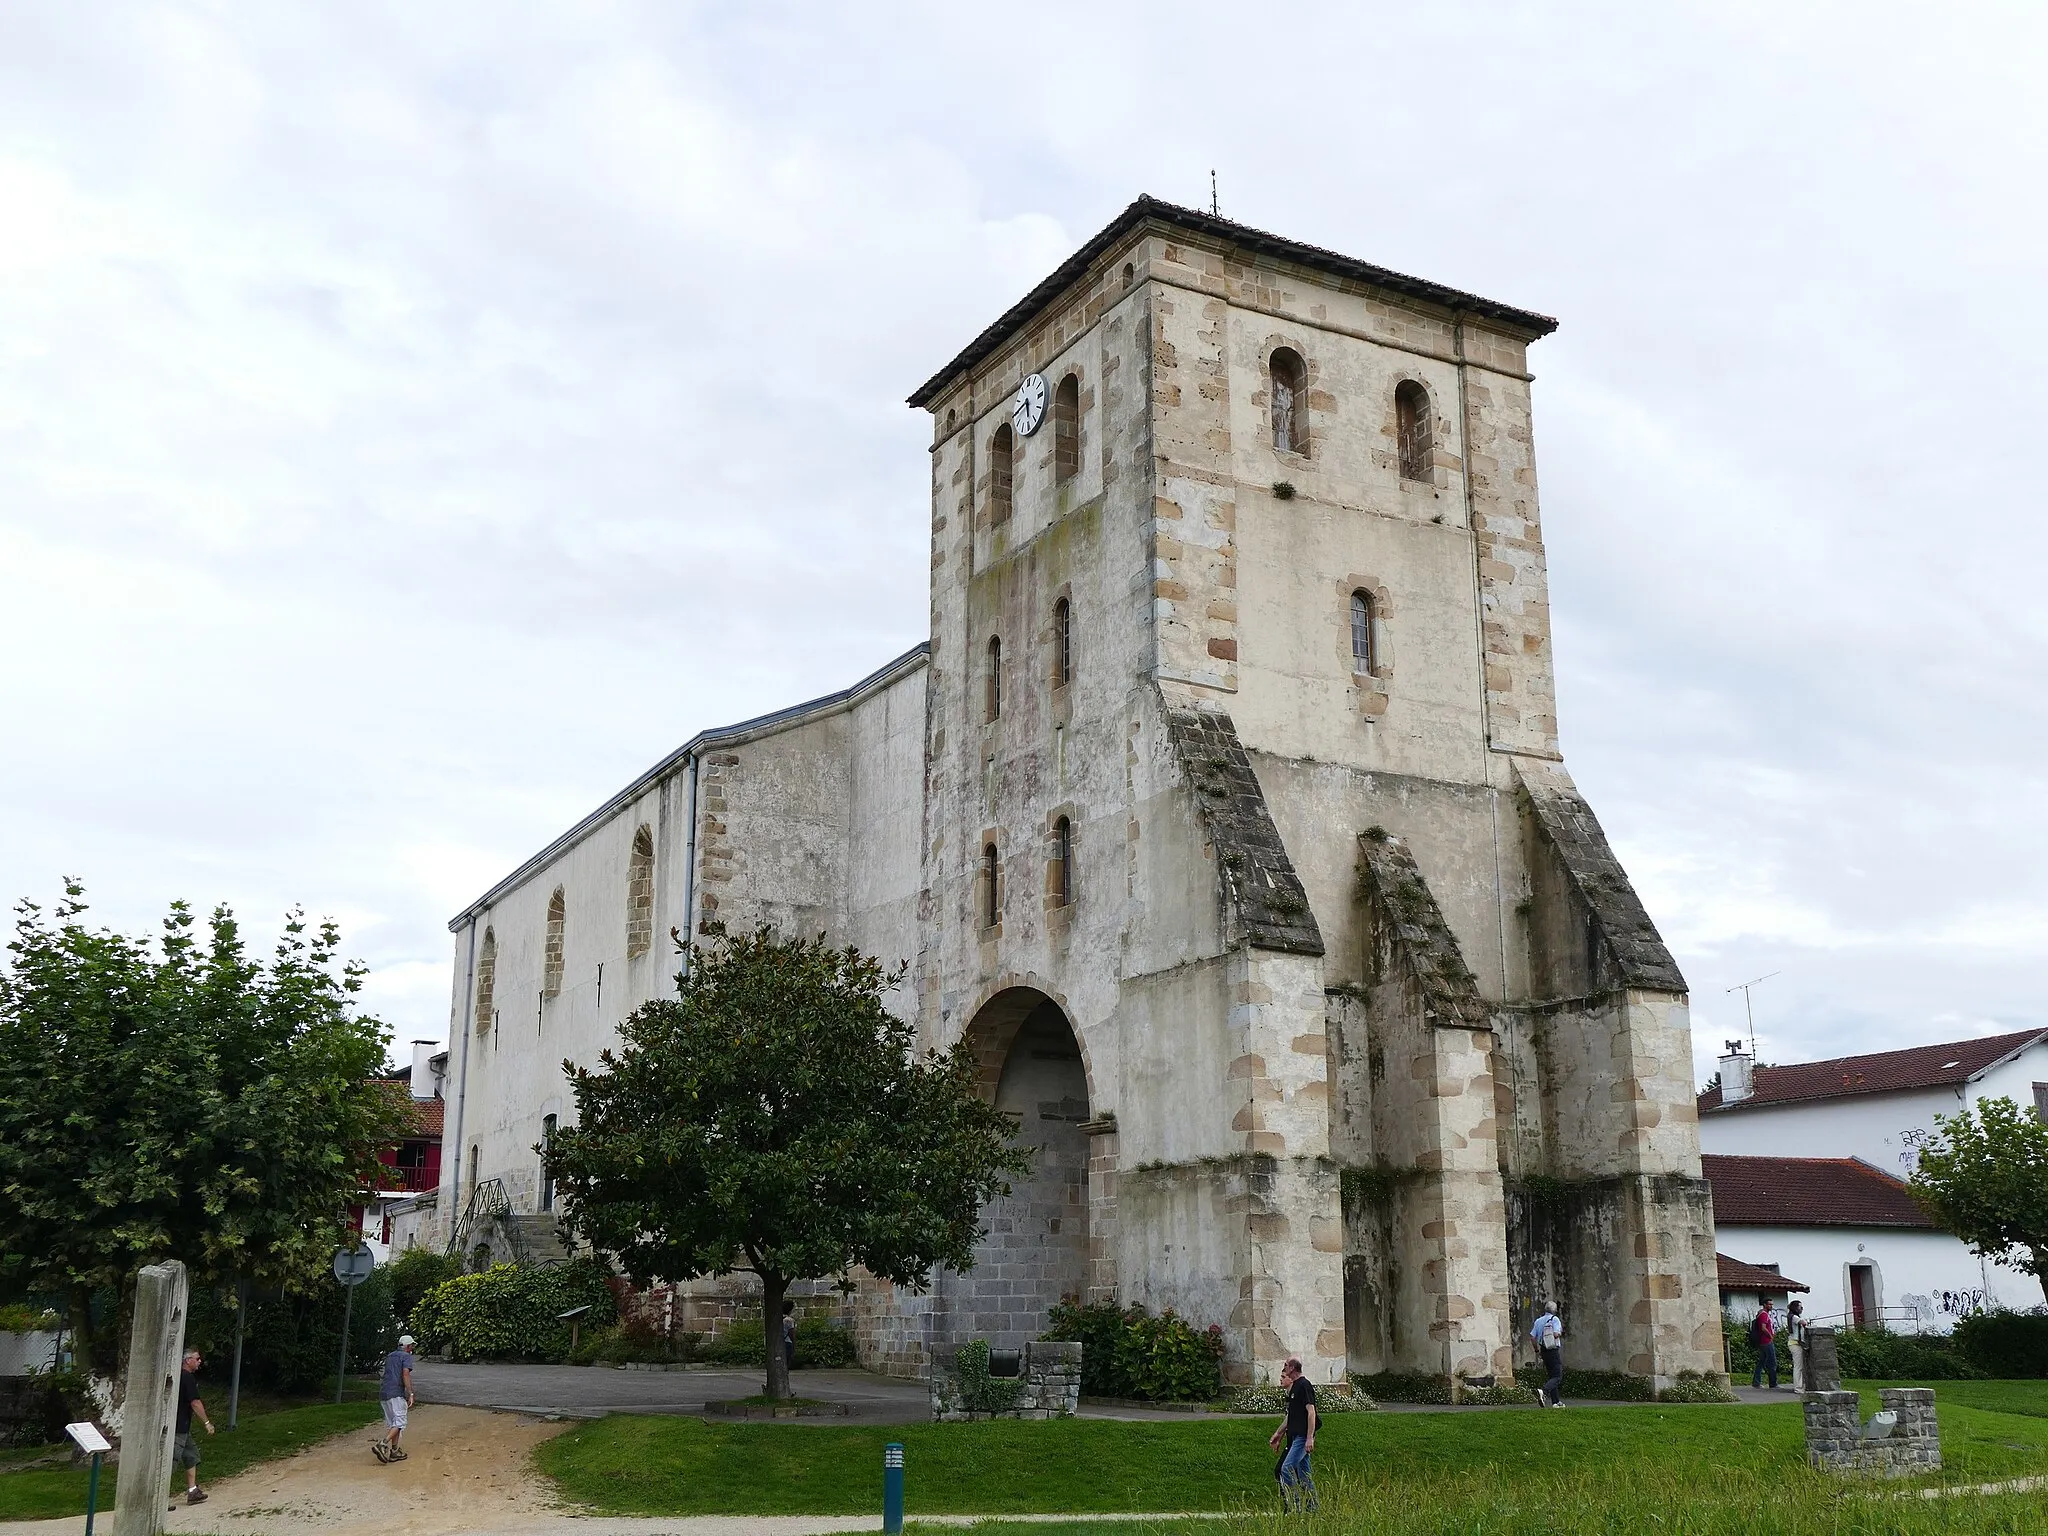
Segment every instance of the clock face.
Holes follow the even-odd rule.
[[[1013,405],[1012,424],[1018,435],[1027,437],[1036,431],[1043,419],[1048,397],[1048,388],[1042,375],[1034,373],[1023,380]]]

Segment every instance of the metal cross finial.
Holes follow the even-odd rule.
[[[1213,217],[1220,217],[1220,208],[1217,191],[1217,173],[1213,167],[1211,173],[1211,205],[1210,212]]]

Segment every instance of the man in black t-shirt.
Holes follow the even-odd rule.
[[[1284,1503],[1290,1510],[1314,1511],[1318,1506],[1308,1460],[1313,1451],[1318,1418],[1315,1389],[1304,1377],[1299,1359],[1289,1358],[1283,1366],[1281,1382],[1286,1393],[1283,1423],[1268,1440],[1275,1450],[1285,1446],[1283,1459],[1276,1471]]]
[[[174,1465],[185,1467],[187,1480],[186,1500],[189,1505],[204,1502],[208,1496],[198,1485],[196,1470],[200,1457],[192,1438],[192,1422],[195,1412],[210,1436],[216,1431],[198,1394],[197,1375],[202,1363],[201,1353],[196,1349],[187,1349],[179,1377],[174,1429]]]

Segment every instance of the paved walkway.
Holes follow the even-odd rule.
[[[762,1391],[762,1372],[755,1370],[701,1369],[655,1372],[596,1367],[501,1364],[450,1364],[423,1359],[416,1372],[417,1397],[424,1402],[590,1419],[608,1413],[701,1414],[707,1401],[748,1397]],[[848,1416],[792,1421],[807,1424],[888,1424],[928,1421],[930,1399],[925,1384],[854,1370],[800,1370],[792,1373],[792,1387],[798,1396],[847,1405]]]

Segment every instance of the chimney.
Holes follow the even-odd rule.
[[[1726,1051],[1719,1059],[1721,1086],[1721,1102],[1724,1106],[1748,1100],[1753,1094],[1753,1060],[1743,1052],[1741,1040],[1725,1041]]]
[[[436,1096],[436,1086],[430,1062],[438,1047],[438,1040],[416,1040],[412,1042],[412,1054],[409,1089],[411,1097],[415,1099],[430,1099]]]

